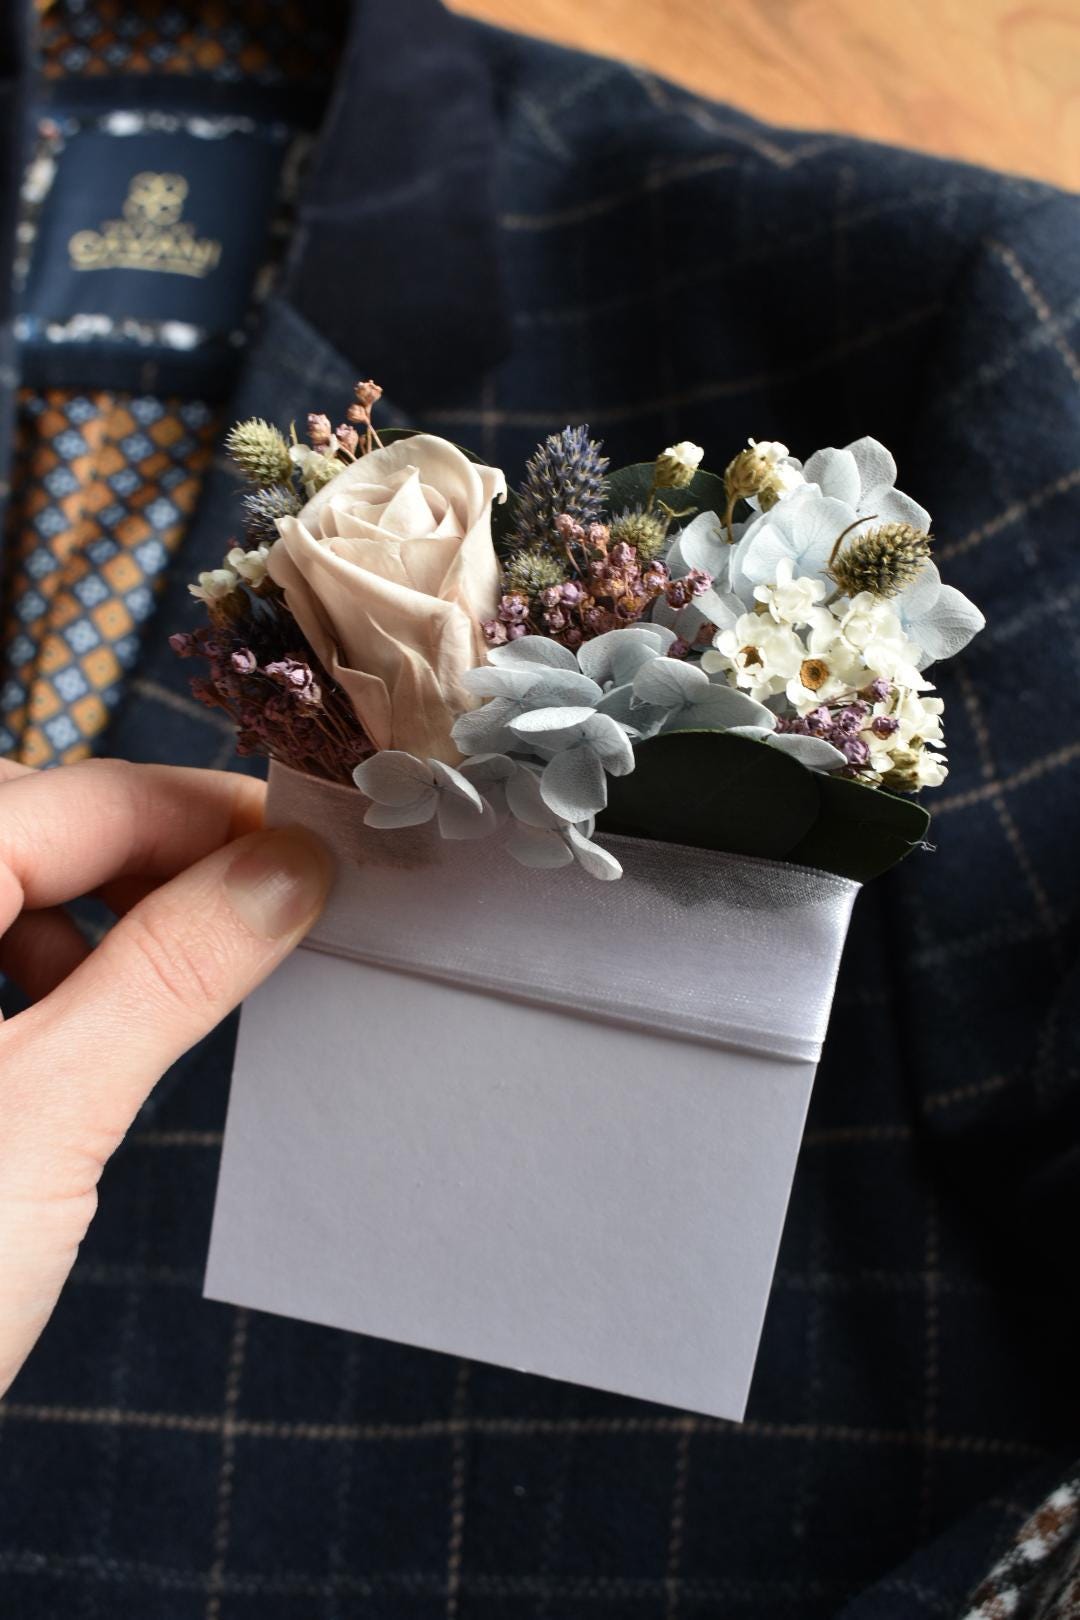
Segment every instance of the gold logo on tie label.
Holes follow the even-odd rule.
[[[81,230],[71,237],[68,244],[71,267],[77,270],[128,269],[204,277],[221,261],[222,244],[218,240],[197,237],[194,225],[181,219],[189,183],[179,174],[138,172],[130,181],[121,219],[106,220],[98,230]]]

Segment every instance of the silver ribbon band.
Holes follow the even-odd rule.
[[[824,1041],[839,961],[858,883],[802,867],[636,839],[601,837],[625,868],[620,881],[600,883],[575,866],[547,872],[522,868],[494,840],[444,842],[433,825],[383,832],[364,827],[365,798],[356,789],[321,782],[276,764],[271,767],[267,818],[270,825],[305,825],[323,838],[339,862],[333,894],[305,946],[376,966],[431,977],[470,989],[702,1042],[816,1064]],[[491,1060],[477,1031],[477,1062]]]

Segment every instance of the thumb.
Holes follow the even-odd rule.
[[[296,828],[257,832],[221,848],[146,896],[109,932],[98,947],[51,995],[21,1016],[11,1030],[32,1062],[32,1095],[24,1096],[24,1119],[46,1120],[68,1150],[89,1151],[103,1161],[118,1143],[156,1080],[181,1054],[207,1033],[272,971],[311,926],[326,897],[333,871],[330,854],[313,836]]]

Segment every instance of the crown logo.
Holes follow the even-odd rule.
[[[83,230],[73,234],[68,243],[71,267],[76,270],[127,269],[205,277],[220,262],[222,246],[219,240],[197,237],[194,225],[181,219],[189,187],[182,175],[144,171],[132,176],[122,210],[123,218],[105,221],[97,230]]]

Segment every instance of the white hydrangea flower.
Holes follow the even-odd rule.
[[[250,551],[238,546],[233,547],[226,556],[226,562],[245,583],[254,588],[261,586],[267,577],[267,561],[270,549],[270,543],[264,541]]]
[[[223,600],[232,594],[239,584],[239,576],[230,566],[200,572],[195,583],[189,584],[188,589],[193,597],[209,605]]]
[[[879,675],[914,689],[925,689],[930,684],[921,677],[918,667],[919,650],[907,636],[890,600],[884,601],[865,592],[846,602],[840,602],[825,614],[820,615],[809,638],[810,652],[838,659],[837,640],[859,654],[863,666],[869,673],[867,680]]]
[[[808,625],[813,622],[815,609],[824,602],[828,588],[822,579],[795,575],[794,563],[790,557],[781,557],[777,563],[775,583],[754,586],[753,597],[765,606],[775,623],[792,626]]]

